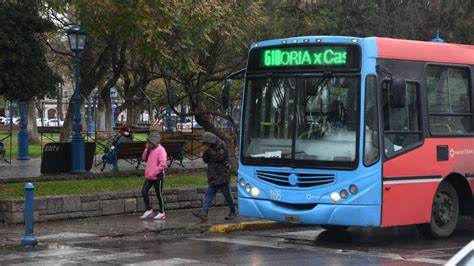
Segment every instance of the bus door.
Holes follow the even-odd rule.
[[[412,224],[416,222],[427,222],[430,218],[430,212],[431,200],[418,200],[422,198],[430,198],[433,193],[429,192],[436,189],[433,184],[412,182],[409,178],[420,175],[427,170],[422,158],[418,158],[413,151],[422,145],[423,137],[421,127],[419,82],[407,81],[401,79],[383,80],[381,90],[382,98],[383,148],[383,192],[382,225],[386,226],[391,225]],[[401,85],[402,89],[394,87]],[[426,189],[427,184],[430,188]]]

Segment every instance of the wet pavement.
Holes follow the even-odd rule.
[[[457,252],[473,238],[474,228],[469,220],[462,220],[455,233],[451,238],[442,240],[427,240],[420,236],[414,226],[406,226],[390,228],[352,228],[347,231],[339,232],[324,231],[320,226],[298,226],[268,230],[248,231],[237,231],[232,233],[220,234],[205,232],[210,224],[223,223],[227,208],[215,208],[211,210],[209,223],[203,223],[191,216],[190,211],[169,212],[167,221],[139,220],[138,215],[127,215],[38,224],[34,230],[40,245],[34,248],[22,248],[19,244],[20,238],[9,238],[12,244],[0,246],[0,265],[20,264],[43,265],[73,264],[102,265],[114,264],[137,265],[310,265],[443,265]],[[0,234],[12,234],[14,228],[0,228]],[[238,218],[238,222],[246,219]]]
[[[218,224],[237,223],[248,221],[255,221],[255,219],[237,217],[231,221],[223,220],[229,210],[227,207],[216,207],[209,210],[208,222],[203,222],[199,219],[193,216],[190,209],[186,210],[168,211],[166,214],[167,218],[165,221],[149,219],[142,220],[138,218],[142,213],[123,215],[105,216],[82,219],[73,219],[58,221],[52,221],[45,223],[36,223],[34,226],[34,235],[38,242],[40,247],[48,243],[65,244],[77,241],[93,241],[104,238],[112,238],[142,235],[198,233],[207,231],[210,226]],[[20,224],[12,224],[0,223],[0,247],[18,247],[24,236],[24,225]]]

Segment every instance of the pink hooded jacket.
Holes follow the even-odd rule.
[[[167,155],[166,151],[162,145],[158,144],[155,148],[151,149],[149,153],[147,159],[148,148],[145,149],[142,155],[142,160],[147,161],[145,169],[145,177],[150,180],[157,180],[157,176],[162,172],[164,173],[164,169],[166,168],[167,164]]]

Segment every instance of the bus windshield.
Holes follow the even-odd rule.
[[[244,107],[244,112],[241,160],[243,164],[284,166],[285,167],[333,167],[354,168],[357,160],[357,132],[359,117],[359,92],[360,76],[352,74],[342,75],[334,75],[326,73],[318,76],[299,75],[283,76],[247,77]]]

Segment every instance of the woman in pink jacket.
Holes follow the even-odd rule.
[[[142,190],[142,195],[146,209],[145,213],[139,218],[142,219],[148,218],[154,216],[153,211],[148,194],[150,188],[154,186],[160,207],[159,211],[153,219],[160,220],[166,220],[164,201],[164,198],[162,193],[163,189],[164,171],[167,161],[167,155],[166,151],[162,145],[160,145],[161,137],[159,132],[155,131],[150,133],[147,139],[146,147],[142,155],[142,160],[146,161],[145,174],[145,179]]]

